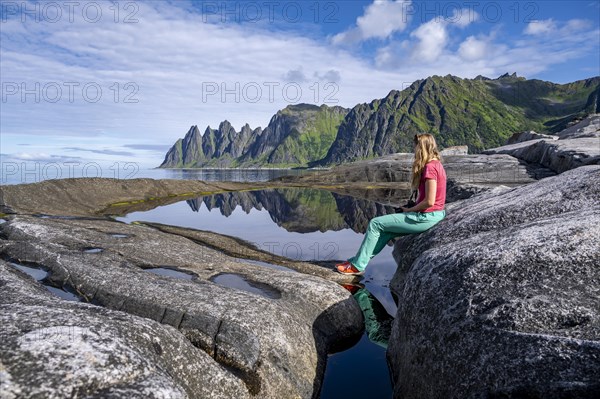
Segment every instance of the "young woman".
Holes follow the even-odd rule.
[[[446,175],[434,137],[429,134],[419,134],[414,136],[415,159],[412,168],[412,189],[418,189],[417,204],[410,208],[402,207],[402,213],[389,214],[371,219],[363,241],[356,255],[335,267],[339,273],[350,275],[362,275],[370,259],[379,253],[392,238],[399,236],[424,232],[442,220],[445,216],[444,208],[446,196]]]

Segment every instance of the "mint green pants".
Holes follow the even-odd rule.
[[[396,237],[424,232],[445,218],[445,210],[431,212],[414,212],[390,214],[373,218],[370,221],[362,243],[356,255],[348,259],[360,272],[366,268],[369,261],[383,249],[390,240]]]
[[[361,310],[362,310],[365,322],[365,330],[370,341],[382,347],[387,348],[393,322],[394,318],[389,315],[381,303],[366,288],[362,288],[353,294]]]

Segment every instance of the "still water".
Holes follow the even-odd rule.
[[[324,190],[289,188],[283,189],[227,193],[202,197],[159,207],[149,211],[132,213],[117,219],[125,222],[142,221],[155,222],[212,231],[242,238],[253,243],[259,248],[275,254],[298,260],[344,260],[353,255],[362,241],[363,235],[370,219],[393,211],[390,207],[370,201],[334,194]],[[389,283],[396,269],[391,253],[393,248],[389,245],[372,260],[361,282],[365,287],[356,287],[353,293],[365,316],[366,332],[360,341],[352,348],[329,356],[320,398],[391,398],[392,390],[385,354],[392,320],[396,312],[396,306],[389,290]]]

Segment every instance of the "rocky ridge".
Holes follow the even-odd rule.
[[[277,112],[264,130],[260,128],[252,129],[246,123],[238,133],[227,120],[222,122],[217,129],[206,128],[203,135],[197,126],[192,126],[183,139],[179,139],[167,153],[160,167],[167,168],[228,167],[248,167],[265,165],[305,165],[309,162],[322,158],[335,138],[338,126],[348,110],[339,106],[329,107],[325,105],[320,106],[305,104],[289,106]]]
[[[600,112],[600,76],[565,84],[558,84],[534,79],[530,80],[511,74],[505,74],[495,79],[484,78],[462,79],[452,75],[431,77],[416,81],[403,90],[392,90],[386,97],[357,105],[350,109],[305,104],[291,105],[277,112],[264,130],[246,125],[237,133],[228,121],[222,122],[217,130],[207,127],[203,135],[197,126],[192,126],[184,138],[177,141],[167,154],[161,167],[176,168],[202,167],[327,166],[384,156],[394,153],[412,151],[412,138],[415,133],[428,132],[435,136],[441,148],[466,145],[471,153],[478,153],[485,149],[502,145],[512,132],[532,129],[549,133],[559,132],[589,113]]]
[[[470,153],[478,153],[485,149],[502,145],[512,132],[532,129],[554,133],[562,130],[574,120],[589,113],[600,112],[598,98],[600,91],[600,76],[563,85],[537,80],[528,80],[512,75],[505,75],[495,79],[463,79],[448,75],[443,77],[435,76],[417,81],[402,91],[393,90],[384,98],[357,105],[350,111],[340,126],[336,138],[325,158],[310,165],[329,165],[388,155],[392,153],[412,151],[412,138],[415,133],[428,132],[433,134],[441,148],[459,145],[468,145]]]
[[[547,136],[539,138],[541,135],[528,133],[521,134],[514,140],[514,144],[504,146],[483,151],[484,154],[507,154],[527,162],[541,165],[559,173],[581,166],[600,163],[600,114],[594,114],[554,136]]]

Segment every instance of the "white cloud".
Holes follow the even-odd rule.
[[[556,24],[553,19],[549,19],[545,20],[541,20],[531,21],[527,26],[524,31],[525,34],[532,35],[541,35],[549,33],[556,29]]]
[[[296,102],[323,103],[327,97],[339,100],[328,105],[350,106],[387,95],[391,89],[399,89],[427,76],[453,74],[463,77],[474,77],[480,74],[492,77],[508,71],[530,76],[550,67],[598,50],[598,31],[590,28],[589,21],[571,20],[546,35],[527,35],[522,40],[500,43],[492,36],[479,35],[461,39],[458,28],[463,28],[476,19],[463,12],[460,18],[426,22],[400,40],[393,40],[377,50],[375,60],[368,60],[323,40],[307,38],[293,32],[276,31],[264,24],[240,24],[204,23],[202,15],[179,8],[180,3],[139,2],[138,24],[113,23],[110,9],[103,10],[108,17],[97,23],[89,23],[77,17],[73,23],[22,23],[18,20],[3,22],[0,72],[3,83],[25,83],[28,89],[54,82],[63,88],[63,96],[59,102],[34,101],[34,95],[28,94],[23,103],[20,92],[10,96],[1,106],[0,137],[3,153],[20,153],[23,134],[31,138],[28,143],[44,142],[46,146],[32,149],[30,159],[56,154],[65,146],[87,148],[110,145],[118,152],[123,145],[168,145],[184,135],[191,125],[214,126],[226,118],[238,129],[245,123],[264,127],[275,112],[291,103],[283,94],[283,88],[291,77],[301,81],[302,97]],[[406,28],[399,2],[386,1],[370,4],[354,29],[359,39],[388,37]],[[81,88],[87,83],[99,84],[104,94],[98,102],[84,101]],[[248,84],[261,86],[262,95],[256,103],[243,96],[243,88]],[[125,85],[128,81],[136,84],[135,103],[124,103],[125,96],[133,94]],[[77,82],[74,102],[69,101],[65,82]],[[142,150],[133,157],[146,156],[149,164],[158,164],[163,160]],[[203,97],[209,84],[216,84],[217,93]],[[324,87],[327,82],[336,82],[337,87]],[[380,27],[374,22],[377,15],[382,18]],[[235,91],[222,97],[223,89]],[[271,94],[266,84],[275,85]]]
[[[564,32],[562,33],[580,31],[587,29],[590,29],[592,24],[591,24],[589,20],[576,19],[572,19],[568,21],[567,22],[562,30]]]
[[[403,41],[401,45],[404,49],[409,49],[410,59],[413,63],[431,63],[436,61],[444,52],[451,39],[448,31],[453,27],[464,28],[478,19],[478,13],[458,9],[454,11],[452,17],[447,18],[437,17],[430,20],[422,24],[409,34],[413,41]],[[380,51],[377,56],[378,62],[391,61],[394,57],[390,54],[393,44],[390,49]]]
[[[440,55],[446,46],[448,38],[446,23],[440,21],[432,20],[419,26],[416,30],[412,32],[410,36],[418,39],[411,53],[411,59],[416,62],[426,62],[428,63],[436,60]]]
[[[19,92],[8,97],[2,108],[1,128],[3,135],[22,133],[24,120],[28,121],[27,132],[32,134],[57,135],[147,138],[153,135],[161,137],[164,143],[171,143],[184,134],[191,124],[198,124],[202,131],[208,125],[215,126],[226,118],[238,129],[245,123],[264,127],[277,110],[296,102],[323,103],[327,98],[339,101],[328,104],[350,106],[367,99],[381,97],[388,93],[397,74],[385,71],[371,76],[369,85],[364,85],[364,76],[373,72],[369,63],[341,49],[288,32],[273,32],[252,24],[243,25],[202,22],[202,15],[183,12],[159,2],[139,3],[138,24],[113,23],[110,10],[103,10],[111,17],[94,24],[77,19],[72,23],[45,24],[41,23],[7,24],[15,29],[2,29],[1,68],[3,82],[25,83],[28,90],[34,88],[36,82],[40,83],[41,102],[35,103],[34,95],[28,95],[23,103]],[[81,88],[88,83],[99,84],[103,94],[99,102],[84,101]],[[43,85],[54,82],[63,89],[62,101],[50,104],[43,92]],[[284,93],[284,88],[290,78],[301,81],[302,96],[296,100],[293,88]],[[74,102],[69,102],[65,82],[77,82]],[[137,103],[124,103],[125,96],[133,94],[135,88]],[[337,82],[336,94],[332,96],[333,89],[323,87],[329,81]],[[259,101],[254,101],[256,86],[262,90]],[[208,88],[218,90],[214,95],[205,95]],[[125,88],[127,82],[135,83],[134,87]],[[117,87],[119,91],[116,103],[114,99]]]
[[[374,0],[374,2],[367,7],[363,15],[357,18],[356,22],[356,26],[349,29],[334,36],[331,41],[335,44],[346,44],[360,42],[371,38],[386,39],[395,32],[402,32],[407,26],[410,20],[410,12],[411,0]]]
[[[458,27],[463,28],[480,19],[480,15],[475,11],[471,9],[455,9],[452,16],[446,20],[447,23],[456,25]]]
[[[485,58],[487,54],[487,50],[489,45],[490,45],[488,41],[479,39],[473,36],[469,36],[465,41],[460,44],[458,51],[458,53],[464,60],[473,61]]]
[[[495,28],[487,35],[469,36],[454,49],[448,33],[449,25],[439,21],[432,20],[420,26],[411,33],[411,40],[393,42],[379,49],[376,56],[376,62],[379,67],[391,70],[402,70],[419,68],[424,76],[451,74],[467,78],[473,78],[478,75],[496,77],[507,72],[516,72],[521,76],[531,77],[556,65],[585,56],[598,51],[598,37],[600,33],[599,29],[589,29],[590,23],[586,21],[556,23],[556,29],[546,35],[530,35],[508,41],[499,28]]]

